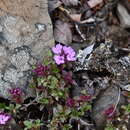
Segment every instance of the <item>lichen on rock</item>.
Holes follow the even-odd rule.
[[[0,43],[1,41],[0,50],[0,76],[1,74],[0,81],[0,95],[4,98],[8,98],[8,89],[12,87],[19,87],[23,89],[27,95],[31,95],[27,88],[28,88],[28,85],[31,78],[31,73],[32,65],[37,63],[35,62],[40,61],[42,61],[44,57],[44,54],[46,54],[46,50],[54,44],[52,26],[50,18],[48,13],[48,9],[47,0],[12,0],[0,0],[0,9],[1,7],[0,14]]]

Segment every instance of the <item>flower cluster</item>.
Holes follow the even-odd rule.
[[[5,113],[1,112],[0,113],[0,125],[5,125],[11,118],[11,116]]]
[[[66,105],[69,107],[74,107],[76,102],[75,101],[74,99],[70,98],[68,98],[66,102]]]
[[[86,95],[82,95],[80,96],[78,101],[81,102],[89,101],[93,98],[89,95],[85,96]]]
[[[10,95],[11,94],[13,100],[17,103],[21,103],[22,101],[22,96],[21,98],[22,94],[22,90],[19,88],[14,88],[10,90],[9,91]]]
[[[38,76],[45,76],[47,73],[49,68],[47,67],[49,66],[43,66],[42,64],[38,64],[34,70],[32,71]]]
[[[68,98],[66,102],[66,105],[69,107],[75,107],[77,103],[83,102],[87,102],[91,100],[92,99],[90,95],[84,96],[86,95],[81,95],[79,98],[79,99]]]
[[[70,72],[62,71],[62,75],[65,81],[68,83],[73,85],[76,84],[75,80],[72,79],[72,73]]]
[[[110,107],[104,111],[104,114],[107,118],[111,120],[116,114],[115,109],[114,111],[114,106],[112,106]]]
[[[56,63],[56,64],[61,65],[59,64],[63,64],[68,61],[75,61],[76,59],[75,55],[76,55],[75,51],[70,47],[64,46],[60,44],[57,44],[56,46],[52,48],[53,53],[55,54],[54,59]]]
[[[21,96],[22,94],[22,92],[20,88],[14,88],[10,90],[9,89],[10,94],[15,97],[17,96]]]

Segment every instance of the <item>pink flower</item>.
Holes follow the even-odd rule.
[[[115,115],[116,113],[114,109],[114,106],[112,106],[110,107],[104,111],[104,115],[108,117],[107,118],[111,120]]]
[[[65,63],[64,58],[64,56],[55,55],[54,58],[55,61],[58,65],[63,64]]]
[[[11,116],[5,113],[0,112],[0,125],[5,125],[11,118]]]
[[[76,59],[75,55],[76,55],[74,50],[70,47],[64,46],[63,49],[64,53],[66,57],[67,61],[75,61]]]
[[[38,76],[45,76],[47,73],[49,68],[46,66],[41,65],[43,64],[38,64],[36,68],[36,69],[33,70],[34,73]]]
[[[68,54],[67,57],[67,61],[75,61],[76,59],[75,55],[73,55],[73,52],[72,54]]]
[[[75,51],[70,47],[64,46],[63,49],[64,53],[67,54],[72,54],[72,52],[75,56]]]
[[[75,51],[70,47],[64,46],[60,44],[57,44],[56,46],[52,48],[53,53],[55,54],[54,59],[55,61],[58,65],[63,64],[68,61],[75,61],[76,59],[75,55],[76,55]]]
[[[86,96],[82,95],[82,97],[81,95],[79,101],[83,102],[86,101],[90,101],[91,100],[91,96]]]
[[[11,93],[11,98],[17,103],[19,104],[23,102],[22,97],[23,93],[21,89],[19,88],[14,88],[10,90],[9,91],[10,95]]]
[[[61,54],[62,52],[62,48],[64,47],[60,44],[57,44],[56,46],[52,48],[53,53],[56,54]]]
[[[66,102],[66,105],[70,107],[74,107],[75,105],[75,100],[71,98],[68,98]]]
[[[72,72],[70,72],[62,71],[62,74],[65,81],[70,84],[76,84],[76,83],[72,78]]]
[[[20,88],[14,88],[10,90],[9,91],[11,95],[16,97],[17,96],[21,96],[22,94],[22,92]]]

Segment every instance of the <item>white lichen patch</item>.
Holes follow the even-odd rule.
[[[29,53],[28,53],[24,50],[22,50],[17,53],[12,55],[10,60],[13,65],[19,70],[21,71],[25,71],[29,70],[30,67],[28,63],[29,59]]]
[[[10,68],[8,69],[7,69],[4,75],[4,77],[3,77],[6,82],[15,83],[16,84],[19,80],[22,76],[23,78],[23,73],[22,72],[18,72],[16,69]]]

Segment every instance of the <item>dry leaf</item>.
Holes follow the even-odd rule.
[[[129,97],[130,93],[127,91],[122,91],[122,95],[128,97]]]
[[[130,91],[130,84],[129,84],[125,86],[122,88],[127,91]]]
[[[73,21],[80,22],[81,16],[81,14],[71,14],[70,16]]]
[[[63,5],[70,6],[77,6],[78,4],[78,0],[60,0],[65,4]]]
[[[89,0],[88,3],[88,5],[92,8],[103,2],[103,0]]]
[[[130,15],[126,8],[122,5],[120,4],[118,4],[117,9],[117,14],[122,26],[122,27],[126,28],[130,28]]]
[[[55,10],[57,8],[63,3],[58,0],[48,0],[48,8],[49,12],[51,12]]]
[[[65,22],[58,20],[57,20],[54,27],[54,37],[56,41],[61,43],[68,44],[72,42],[72,34],[69,24]]]

